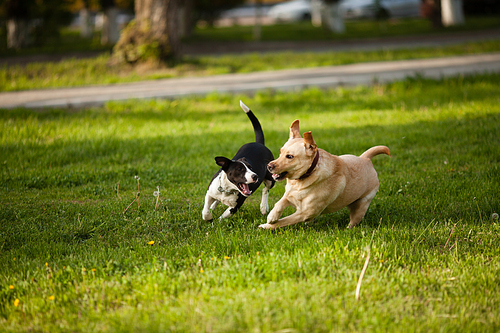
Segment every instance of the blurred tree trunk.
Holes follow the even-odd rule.
[[[253,29],[253,39],[256,41],[260,41],[262,36],[262,8],[262,0],[256,0],[256,4],[255,23]]]
[[[312,25],[316,27],[320,27],[322,24],[322,19],[321,4],[322,4],[321,0],[311,0],[311,19]]]
[[[10,48],[19,49],[26,46],[30,44],[29,27],[29,16],[28,7],[26,4],[22,4],[21,1],[15,0],[7,0],[6,3],[7,34],[7,47]]]
[[[117,42],[119,38],[119,33],[117,20],[118,10],[116,6],[114,0],[100,0],[101,7],[103,11],[103,25],[101,35],[101,44],[105,45],[108,44],[113,44]]]
[[[84,0],[83,3],[83,7],[80,9],[79,14],[80,18],[79,22],[80,30],[80,36],[84,38],[90,38],[92,35],[92,30],[93,30],[90,23],[90,13],[89,9],[90,5],[89,0]]]
[[[179,14],[179,38],[191,36],[194,25],[193,14],[194,4],[194,0],[186,0],[180,1]]]
[[[450,26],[464,24],[465,22],[463,11],[463,0],[441,0],[442,18],[442,22],[444,26]]]
[[[179,57],[181,52],[180,37],[179,38],[180,29],[178,16],[180,0],[135,0],[135,20],[128,25],[122,32],[119,40],[114,49],[115,58],[119,61],[125,61],[129,63],[157,61],[162,60],[175,59]]]
[[[101,44],[104,45],[109,44],[113,44],[117,42],[119,38],[119,32],[117,19],[118,13],[118,9],[115,7],[108,7],[104,12],[103,21],[103,25],[101,37]]]
[[[157,41],[162,55],[165,56],[169,54],[177,54],[180,48],[179,33],[179,28],[177,22],[177,14],[179,6],[179,0],[136,0],[135,5],[136,21],[139,29],[149,29],[152,35],[153,39]]]
[[[89,7],[84,7],[79,11],[80,19],[80,23],[79,21],[80,29],[80,36],[84,38],[90,38],[92,35],[92,31],[90,23],[90,14],[88,8]]]
[[[421,10],[422,12],[422,16],[430,20],[433,28],[441,28],[442,26],[440,3],[440,1],[438,0],[422,0]]]
[[[337,2],[329,2],[326,7],[326,23],[329,30],[335,33],[340,34],[345,33],[345,25],[344,20],[340,12],[339,3]]]
[[[339,4],[339,0],[313,0],[311,3],[311,7],[312,11],[311,14],[312,24],[315,26],[322,26],[327,29],[335,33],[341,34],[345,33],[345,25],[344,20],[340,12]]]
[[[157,41],[161,52],[162,57],[172,55],[177,56],[180,52],[179,27],[177,23],[177,15],[179,7],[179,0],[136,0],[135,4],[136,22],[139,29],[149,29],[152,35],[153,39]]]

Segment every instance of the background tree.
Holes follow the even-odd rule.
[[[83,0],[79,12],[79,20],[80,32],[80,36],[84,38],[90,38],[92,35],[92,28],[90,22],[90,0]]]
[[[180,43],[178,17],[177,18],[180,0],[135,0],[135,20],[130,23],[122,32],[119,40],[114,49],[114,58],[118,61],[124,61],[130,63],[176,59],[180,54]]]
[[[7,42],[7,47],[10,48],[18,49],[28,45],[30,41],[29,30],[30,15],[29,8],[25,3],[21,3],[21,1],[15,0],[6,0],[4,4],[6,18]]]
[[[422,16],[430,20],[431,23],[433,28],[442,28],[441,14],[440,1],[438,0],[422,0],[421,10],[422,12]]]
[[[49,38],[56,38],[59,36],[60,28],[71,23],[72,14],[70,10],[70,6],[73,0],[2,0],[0,4],[5,14],[7,29],[7,47],[16,49],[32,45],[41,45]]]
[[[464,24],[465,20],[463,10],[463,0],[441,0],[442,18],[442,22],[444,26],[450,26]]]
[[[314,26],[322,26],[326,29],[339,34],[345,33],[345,25],[344,20],[340,12],[339,4],[339,0],[312,0],[311,5],[312,3],[312,15],[311,19]]]
[[[100,0],[100,5],[103,12],[103,24],[101,34],[101,44],[105,45],[108,44],[113,44],[117,42],[119,38],[119,32],[117,19],[118,13],[118,8],[117,8],[114,0]]]
[[[114,49],[114,60],[118,62],[136,63],[141,62],[158,62],[168,60],[177,60],[181,55],[181,37],[189,35],[192,28],[199,19],[204,19],[211,24],[223,11],[244,3],[246,0],[135,0],[135,19],[122,32],[119,40]]]
[[[180,37],[186,37],[191,35],[195,24],[194,7],[194,0],[185,0],[181,1],[181,5],[179,9],[179,29]]]

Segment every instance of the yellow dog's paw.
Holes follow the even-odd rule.
[[[259,228],[270,230],[274,230],[276,227],[274,225],[267,223],[265,224],[263,224],[259,225]]]

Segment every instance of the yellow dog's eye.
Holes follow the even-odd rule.
[[[286,155],[286,158],[288,159],[292,159],[295,157],[292,155]]]

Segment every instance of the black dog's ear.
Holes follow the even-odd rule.
[[[248,168],[252,171],[254,171],[251,164],[250,165],[249,161],[244,157],[241,158],[236,161],[241,162]]]
[[[223,170],[227,170],[229,166],[232,161],[231,160],[227,158],[222,156],[217,156],[219,157],[215,157],[215,162],[216,160],[217,165],[221,166]]]

